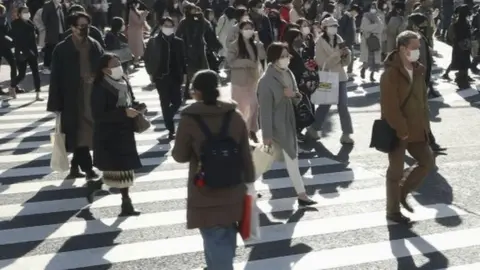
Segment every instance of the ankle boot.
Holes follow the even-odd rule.
[[[120,216],[136,216],[140,215],[140,212],[136,211],[134,208],[130,198],[128,198],[122,197],[121,211]]]
[[[87,181],[96,179],[100,176],[92,169],[91,170],[86,172],[86,177]]]
[[[360,77],[363,79],[365,79],[365,70],[366,72],[365,68],[361,68],[360,73]]]
[[[96,180],[98,181],[88,181],[87,184],[87,192],[86,196],[87,200],[90,204],[94,201],[95,193],[100,190],[101,190],[102,184],[103,184],[101,180]]]

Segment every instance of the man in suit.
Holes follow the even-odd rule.
[[[53,0],[44,4],[42,15],[42,19],[46,30],[45,41],[44,73],[45,74],[50,74],[50,66],[52,58],[52,54],[56,44],[63,40],[62,35],[66,30],[66,23],[65,19],[64,10],[60,0]]]

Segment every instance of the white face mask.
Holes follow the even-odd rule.
[[[118,67],[111,68],[111,73],[110,78],[111,76],[114,80],[118,80],[122,78],[123,74],[124,74],[123,69],[121,66],[116,66]]]
[[[120,27],[120,32],[124,32],[126,27],[125,25],[122,25],[121,29]]]
[[[418,61],[418,60],[420,56],[420,50],[418,49],[414,50],[412,50],[410,51],[410,55],[406,57],[410,62],[414,62]]]
[[[22,13],[21,16],[22,19],[25,20],[29,20],[31,16],[30,13]]]
[[[376,9],[372,9],[371,8],[370,13],[375,14],[376,14],[377,10]]]
[[[254,30],[249,29],[247,30],[242,30],[242,34],[244,38],[249,39],[253,36],[254,32]]]
[[[337,27],[327,27],[326,31],[328,35],[332,36],[337,34],[338,30]]]
[[[174,33],[174,29],[171,27],[162,27],[162,33],[167,36],[169,36],[173,34]]]
[[[241,21],[244,21],[249,20],[249,16],[245,16],[241,18]]]
[[[310,34],[310,29],[307,25],[307,27],[302,27],[302,31],[303,35],[307,35]]]
[[[290,63],[290,58],[288,57],[286,58],[282,58],[278,60],[278,66],[282,69],[287,69]]]

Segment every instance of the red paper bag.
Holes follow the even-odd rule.
[[[256,205],[256,192],[252,184],[247,184],[247,193],[244,200],[244,206],[242,218],[239,225],[239,232],[243,240],[246,241],[258,240],[260,237],[260,230],[259,213],[258,209]]]

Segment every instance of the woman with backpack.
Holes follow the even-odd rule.
[[[282,155],[285,162],[285,165],[298,197],[297,203],[301,206],[309,206],[317,203],[307,196],[302,177],[299,170],[296,122],[294,108],[302,99],[302,95],[299,91],[295,78],[292,72],[289,68],[290,60],[290,55],[288,45],[274,41],[267,49],[267,58],[268,66],[265,72],[259,81],[257,90],[259,98],[260,116],[263,140],[263,145],[272,146],[276,155]]]
[[[233,260],[235,256],[237,233],[236,223],[240,221],[242,216],[247,183],[254,183],[254,169],[249,144],[248,130],[241,114],[236,108],[237,104],[219,101],[218,76],[213,70],[200,70],[193,76],[191,93],[196,102],[182,110],[181,117],[178,127],[172,155],[177,162],[184,163],[190,162],[188,179],[187,216],[187,229],[199,229],[204,242],[204,250],[207,268],[212,269],[233,270]],[[221,157],[214,154],[222,151]]]

